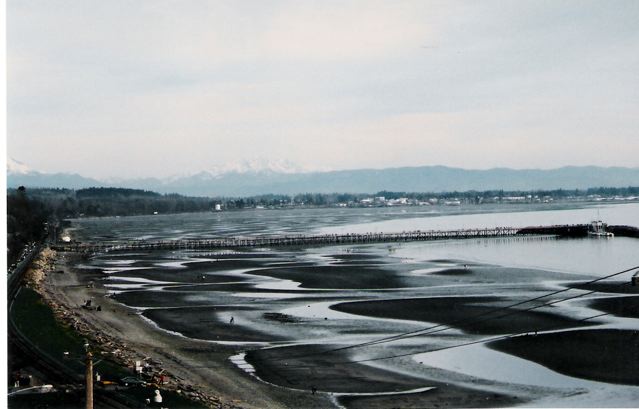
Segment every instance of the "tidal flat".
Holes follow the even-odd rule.
[[[78,273],[99,271],[99,281],[105,296],[137,313],[148,325],[186,348],[200,349],[199,364],[182,363],[187,373],[190,365],[201,373],[223,366],[246,385],[259,385],[260,392],[269,396],[270,406],[292,407],[286,396],[303,396],[297,407],[325,407],[327,403],[339,407],[400,407],[595,406],[633,407],[639,396],[633,351],[639,350],[638,287],[630,286],[628,274],[592,283],[596,279],[639,264],[636,239],[618,237],[608,240],[539,238],[479,239],[298,248],[264,248],[248,250],[195,251],[191,250],[98,254],[76,266]],[[451,226],[488,227],[501,219],[520,227],[545,223],[588,222],[596,210],[588,207],[576,209],[527,208],[520,212],[446,210],[438,215],[417,210],[320,209],[298,210],[278,220],[283,211],[268,211],[74,220],[79,238],[98,241],[108,230],[114,242],[143,237],[166,238],[290,232],[373,231],[397,231]],[[639,225],[639,204],[600,207],[601,216],[617,223]],[[256,408],[249,398],[233,388],[219,387],[225,397]],[[217,352],[208,358],[201,345],[208,345]]]

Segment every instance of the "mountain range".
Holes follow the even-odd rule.
[[[254,163],[247,166],[236,166],[168,178],[150,178],[99,180],[68,173],[45,173],[32,170],[14,159],[8,159],[7,186],[82,188],[107,186],[143,189],[164,193],[175,193],[194,196],[247,196],[263,194],[330,193],[342,192],[355,193],[372,193],[380,191],[433,192],[480,190],[500,190],[585,189],[591,187],[622,187],[639,185],[639,168],[582,166],[571,166],[552,169],[523,169],[496,168],[485,170],[476,170],[439,166],[401,167],[394,168],[327,171],[307,171],[287,163],[266,164]]]

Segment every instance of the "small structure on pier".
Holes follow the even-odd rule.
[[[606,230],[607,224],[600,220],[595,220],[589,225],[588,234],[591,237],[597,237],[595,238],[604,237],[614,237],[614,234]]]

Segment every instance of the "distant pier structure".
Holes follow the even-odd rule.
[[[303,234],[258,236],[226,237],[211,239],[157,240],[140,240],[117,243],[61,243],[52,247],[57,251],[104,252],[140,250],[218,249],[262,247],[301,246],[316,246],[350,244],[389,243],[420,241],[447,240],[525,236],[541,236],[545,235],[567,237],[576,237],[587,236],[589,224],[582,225],[567,225],[541,226],[521,228],[509,227],[501,227],[472,229],[412,231],[395,233],[352,233],[307,235]],[[639,237],[639,229],[628,226],[608,226],[609,230],[617,230],[624,235],[634,237]]]

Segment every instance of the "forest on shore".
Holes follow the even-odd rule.
[[[305,193],[294,195],[271,194],[245,197],[219,197],[215,198],[193,197],[176,194],[163,194],[139,189],[111,188],[60,189],[52,188],[20,188],[7,190],[7,231],[9,264],[16,260],[26,244],[42,241],[49,232],[50,228],[65,219],[80,217],[121,216],[211,211],[216,209],[225,211],[259,207],[276,208],[342,206],[347,207],[382,206],[400,198],[406,204],[427,203],[441,203],[448,200],[454,200],[464,204],[471,204],[512,202],[515,198],[529,204],[535,200],[584,200],[589,199],[639,196],[639,187],[628,187],[616,188],[602,187],[583,190],[569,189],[522,191],[507,191],[499,190],[455,192],[401,192],[383,191],[369,194],[357,193],[333,193],[329,194]]]

